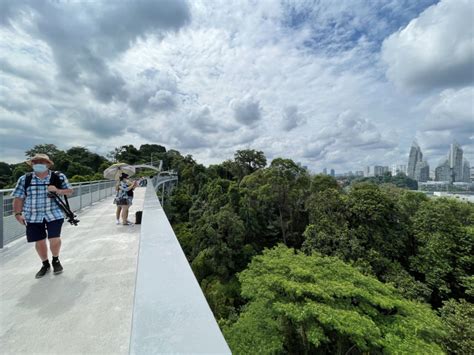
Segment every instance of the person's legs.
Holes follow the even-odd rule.
[[[50,237],[49,241],[50,247],[51,252],[53,257],[58,257],[60,252],[61,244],[61,238],[59,237],[53,237],[55,238]]]
[[[52,255],[52,263],[54,274],[58,274],[62,272],[63,268],[59,260],[59,256],[62,242],[60,237],[61,235],[61,230],[64,219],[56,220],[47,223],[48,236],[49,240],[50,248]]]
[[[37,252],[39,257],[40,257],[41,261],[47,261],[48,259],[48,250],[46,242],[46,239],[42,239],[44,240],[40,240],[35,243],[35,248]]]
[[[117,204],[116,213],[116,220],[119,221],[121,212],[122,210],[122,206],[118,205]]]
[[[122,208],[122,222],[124,225],[128,224],[128,218],[129,206],[127,205],[123,205]]]
[[[26,227],[26,235],[28,243],[35,243],[35,248],[42,262],[48,260],[48,251],[46,241],[46,220],[41,223],[28,223]]]

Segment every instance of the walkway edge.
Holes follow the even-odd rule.
[[[162,354],[166,353],[181,354],[232,354],[220,330],[209,306],[164,212],[151,183],[148,183],[145,196],[139,248],[130,345],[130,354]]]

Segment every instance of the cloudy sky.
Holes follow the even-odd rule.
[[[411,141],[417,140],[433,169],[455,139],[462,147],[474,166],[474,3],[469,0],[342,0],[286,1],[282,0],[220,1],[143,0],[139,1],[38,1],[0,0],[0,161],[15,162],[24,159],[24,151],[37,144],[52,143],[63,149],[78,145],[103,154],[123,144],[158,143],[194,156],[198,161],[207,165],[231,158],[236,150],[248,148],[263,150],[269,159],[281,156],[300,162],[317,172],[326,167],[337,171],[361,170],[364,165],[406,163]]]

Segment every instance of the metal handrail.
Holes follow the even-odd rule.
[[[103,179],[105,180],[96,180],[90,181],[78,182],[70,183],[73,187],[85,184],[89,184],[103,182],[110,182],[114,180],[107,180]],[[15,188],[10,188],[8,189],[0,189],[0,193],[8,192],[12,192],[14,189]]]
[[[69,199],[72,210],[77,211],[81,210],[82,208],[90,205],[107,197],[114,195],[115,180],[95,180],[93,181],[77,182],[71,184],[74,192]],[[5,193],[11,193],[15,189],[0,189],[0,250],[6,244],[20,237],[25,234],[24,226],[21,226],[15,219],[13,215],[13,207],[12,205],[14,197]]]

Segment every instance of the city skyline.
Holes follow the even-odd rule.
[[[457,182],[471,182],[466,180],[466,176],[470,176],[470,161],[463,157],[463,148],[455,141],[449,145],[448,153],[436,164],[431,166],[423,155],[421,148],[415,140],[411,146],[406,164],[392,163],[383,162],[381,163],[367,165],[359,169],[342,172],[334,175],[339,176],[343,176],[351,173],[357,176],[357,172],[361,172],[366,176],[372,176],[381,175],[386,172],[391,172],[392,176],[400,172],[420,182],[424,182],[430,180],[436,180],[449,181],[447,177],[442,179],[432,176],[441,165],[445,164],[447,169],[453,168],[455,176],[458,176]],[[328,168],[323,168],[321,174],[328,175]],[[445,177],[446,172],[440,173]],[[419,171],[424,169],[424,172]]]

